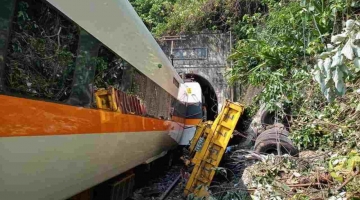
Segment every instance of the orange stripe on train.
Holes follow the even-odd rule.
[[[203,119],[185,119],[185,125],[198,125],[202,120]]]
[[[54,135],[80,134],[99,133],[131,132],[154,131],[167,131],[170,127],[170,121],[163,120],[127,114],[123,114],[115,112],[92,109],[72,106],[48,102],[33,100],[22,98],[0,95],[0,137]],[[176,119],[176,121],[183,121],[183,119]]]

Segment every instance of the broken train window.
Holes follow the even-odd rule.
[[[54,9],[49,7],[47,3],[43,1],[31,0],[22,0],[17,3],[12,25],[12,29],[5,62],[4,78],[4,82],[7,92],[57,101],[63,101],[67,99],[71,92],[71,88],[75,65],[75,60],[78,44],[79,31],[77,25],[66,18]]]

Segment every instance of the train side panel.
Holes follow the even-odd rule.
[[[1,199],[45,199],[64,199],[128,170],[163,152],[168,150],[177,145],[177,141],[181,138],[182,127],[176,122],[98,110],[79,108],[63,105],[0,95],[0,114],[3,118],[0,122],[0,160],[2,167],[0,174]]]
[[[64,0],[18,0],[7,0],[2,2],[7,14],[0,14],[0,21],[8,23],[0,28],[0,160],[1,164],[0,177],[0,198],[5,200],[20,199],[63,199],[67,198],[137,166],[160,155],[178,145],[181,139],[185,121],[186,107],[178,98],[179,86],[184,84],[158,45],[127,0],[80,0],[76,1]],[[146,112],[139,114],[129,112],[125,114],[116,111],[102,110],[97,107],[94,93],[101,88],[106,88],[116,87],[146,107]],[[29,26],[36,21],[45,19],[46,23],[57,27],[45,33],[35,26]],[[99,67],[93,63],[100,61],[109,61],[104,68],[109,70],[99,74]],[[28,23],[29,30],[22,35],[22,27],[17,25],[19,18],[22,23]],[[19,8],[24,17],[27,8],[33,16],[22,21]],[[59,17],[57,21],[39,14],[39,11]],[[20,49],[30,49],[33,54],[27,59]],[[64,45],[68,38],[70,32],[75,42],[68,46]],[[66,63],[60,61],[63,55],[70,56]],[[40,47],[51,48],[45,54]],[[29,45],[36,44],[40,52]],[[66,54],[59,56],[59,50],[63,50]],[[52,59],[60,59],[53,62],[47,62]],[[21,41],[16,40],[20,33]]]

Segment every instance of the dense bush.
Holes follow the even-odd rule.
[[[257,12],[266,10],[266,6],[259,0],[130,0],[130,1],[144,22],[154,35],[158,37],[169,34],[178,34],[188,32],[197,32],[206,30],[211,31],[217,30],[218,31],[225,32],[234,29],[239,29],[237,22],[246,14],[253,14]]]

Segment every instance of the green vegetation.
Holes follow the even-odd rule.
[[[142,19],[146,26],[151,30],[153,34],[158,35],[159,35],[163,34],[165,27],[165,25],[170,14],[172,12],[173,6],[176,1],[177,0],[130,0],[131,5],[132,4],[136,11]]]
[[[228,58],[234,61],[235,65],[228,75],[230,83],[241,80],[242,84],[265,86],[256,103],[266,103],[270,109],[282,113],[284,107],[291,106],[293,118],[292,122],[292,137],[300,149],[330,149],[347,142],[350,135],[355,139],[359,140],[359,135],[354,135],[360,124],[358,120],[360,105],[358,89],[360,88],[359,74],[356,68],[358,58],[349,59],[349,57],[340,53],[345,43],[350,40],[356,43],[357,39],[348,39],[355,38],[358,31],[356,21],[347,21],[353,25],[347,35],[338,40],[343,43],[330,45],[331,40],[336,43],[336,36],[331,39],[331,35],[335,35],[342,32],[342,23],[345,21],[337,19],[356,19],[355,12],[358,12],[358,5],[353,1],[314,1],[267,1],[268,14],[245,15],[242,20],[243,28],[240,34],[245,38],[239,40],[233,54]],[[324,51],[335,51],[332,53],[321,53]],[[319,65],[326,62],[326,67]],[[353,46],[355,55],[357,47]],[[337,50],[335,46],[340,46]]]
[[[242,28],[238,25],[238,21],[241,20],[242,16],[246,14],[253,14],[257,12],[265,10],[265,5],[258,0],[188,0],[130,0],[130,1],[144,22],[154,35],[156,37],[158,37],[169,34],[177,34],[187,32],[194,32],[207,30],[214,31],[216,30],[224,32],[234,29],[234,30]]]

